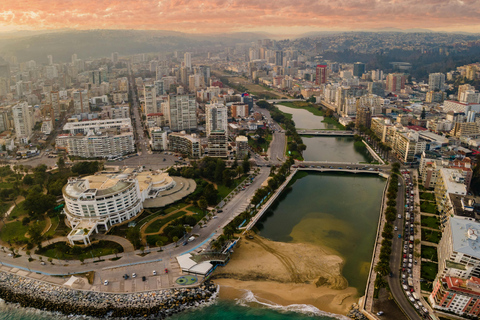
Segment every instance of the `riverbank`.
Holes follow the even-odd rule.
[[[243,238],[237,245],[230,261],[225,267],[217,268],[212,278],[215,283],[221,285],[220,294],[225,299],[237,299],[249,289],[258,299],[263,299],[284,306],[295,304],[307,304],[327,312],[337,314],[346,314],[353,303],[357,302],[359,297],[357,289],[348,286],[348,282],[342,275],[344,260],[333,251],[327,248],[305,243],[287,243],[271,241],[256,235],[251,239]]]
[[[191,288],[171,289],[122,294],[75,290],[61,286],[54,285],[32,279],[22,277],[0,271],[0,297],[7,302],[19,304],[23,307],[30,307],[42,310],[61,313],[65,315],[76,314],[97,317],[124,318],[143,318],[151,315],[161,319],[190,308],[198,306],[210,300],[216,294],[216,286],[210,282],[205,283],[197,287]]]

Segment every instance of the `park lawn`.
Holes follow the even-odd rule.
[[[258,140],[252,139],[254,138],[248,139],[248,143],[251,148],[255,150],[259,150],[261,152],[267,152],[269,148],[270,144],[270,143],[272,140],[272,134],[268,134],[263,143],[258,143]]]
[[[27,215],[27,212],[24,207],[24,201],[18,203],[12,211],[8,217],[8,220],[13,220]]]
[[[440,224],[439,218],[430,216],[426,216],[422,215],[421,218],[421,225],[427,227],[439,230]]]
[[[168,208],[164,210],[165,214],[167,214],[172,212],[183,208],[187,206],[189,204],[182,202],[180,203],[174,204],[169,206]]]
[[[38,250],[34,253],[41,255],[51,258],[73,260],[88,259],[93,257],[97,257],[114,254],[115,248],[119,253],[123,252],[123,247],[119,244],[115,242],[102,240],[97,243],[94,243],[90,246],[84,248],[80,247],[81,253],[76,255],[72,254],[72,248],[66,242],[62,243],[55,243],[42,248],[40,251]]]
[[[56,232],[56,230],[59,224],[60,220],[59,216],[55,216],[50,218],[51,222],[51,226],[49,230],[43,235],[45,236],[49,236],[53,237]]]
[[[324,116],[325,114],[323,110],[319,109],[312,104],[308,102],[299,101],[296,101],[292,102],[281,102],[277,103],[291,108],[300,109],[304,109],[308,111],[317,116]]]
[[[421,230],[421,237],[422,241],[426,241],[438,244],[441,238],[441,234],[439,231],[427,230],[423,228]]]
[[[434,193],[426,192],[424,192],[420,194],[420,198],[425,200],[434,201],[435,201],[435,197]]]
[[[30,227],[34,222],[27,225],[23,225],[21,221],[15,221],[6,224],[2,227],[0,237],[4,242],[25,242],[29,239],[25,235]],[[43,229],[46,225],[46,220],[38,220],[39,225]]]
[[[168,217],[164,218],[157,218],[157,220],[153,221],[145,230],[146,234],[150,233],[154,233],[159,231],[161,227],[162,227],[171,221],[176,219],[186,214],[187,212],[182,210]]]
[[[188,207],[185,209],[187,210],[201,215],[205,213],[204,211],[196,206],[193,205]]]
[[[0,212],[3,216],[3,213],[6,213],[13,203],[7,202],[1,202],[0,205]]]
[[[240,184],[248,177],[245,175],[243,175],[243,176],[237,179],[233,180],[232,186],[230,187],[228,187],[222,184],[223,185],[217,185],[217,189],[220,199],[223,199]]]
[[[437,263],[427,262],[422,262],[421,265],[421,278],[422,278],[429,281],[434,281],[436,277],[438,270],[438,265]]]
[[[424,281],[420,283],[421,286],[421,290],[428,291],[428,292],[432,292],[433,287],[433,283],[429,281]]]
[[[435,204],[435,202],[421,201],[420,208],[422,212],[430,213],[432,214],[436,214],[437,210],[437,208]]]
[[[429,246],[422,245],[421,248],[421,257],[427,259],[428,259],[434,262],[438,262],[438,259],[437,248]]]
[[[161,235],[157,234],[155,235],[147,235],[146,240],[149,246],[156,246],[157,241],[161,241],[165,244],[167,244],[169,240],[168,237]]]

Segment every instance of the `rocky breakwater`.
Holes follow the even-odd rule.
[[[216,293],[216,286],[208,281],[197,287],[191,288],[168,289],[125,294],[107,293],[77,290],[55,285],[32,279],[21,277],[8,273],[0,272],[0,298],[12,303],[17,303],[24,307],[31,307],[46,311],[59,312],[67,315],[74,314],[79,314],[96,317],[126,318],[146,317],[163,318],[186,309],[197,306],[209,300]]]

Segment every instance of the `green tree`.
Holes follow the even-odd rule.
[[[247,155],[246,154],[245,158],[244,158],[242,163],[243,173],[248,174],[249,170],[250,172],[250,167],[249,156]]]
[[[27,232],[29,236],[32,243],[37,244],[41,243],[43,239],[42,232],[43,232],[43,228],[37,223],[34,223],[34,224],[30,226]]]
[[[135,246],[133,247],[138,247],[140,244],[140,230],[137,228],[129,228],[126,233],[126,236],[129,241]]]
[[[176,236],[175,235],[172,239],[172,240],[175,244],[175,246],[178,246],[177,241],[178,243],[179,238]]]

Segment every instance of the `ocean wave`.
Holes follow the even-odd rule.
[[[300,313],[311,316],[324,316],[333,318],[341,320],[352,320],[345,316],[327,312],[321,310],[311,305],[305,304],[293,304],[285,306],[278,304],[268,300],[256,297],[253,292],[249,290],[245,290],[245,294],[242,298],[236,299],[237,304],[247,307],[249,303],[255,303],[274,310],[281,312],[293,312]]]

